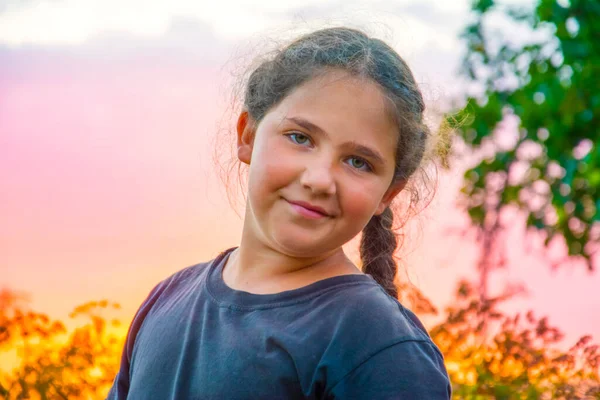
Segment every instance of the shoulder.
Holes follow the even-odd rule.
[[[110,392],[107,398],[122,397],[126,397],[129,386],[129,372],[134,351],[136,344],[136,338],[150,312],[169,299],[170,294],[181,292],[182,287],[192,287],[189,283],[200,278],[203,273],[213,260],[188,266],[170,275],[155,285],[138,308],[129,326],[121,359],[119,371],[114,381]]]
[[[421,398],[446,398],[449,388],[449,382],[442,354],[432,340],[418,317],[396,299],[388,295],[380,285],[375,283],[347,288],[347,292],[338,292],[333,300],[332,315],[337,315],[332,320],[334,327],[332,349],[339,349],[334,353],[326,354],[325,360],[332,366],[337,366],[329,371],[327,382],[328,391],[334,398],[399,398],[392,395],[385,397],[384,394],[425,395]],[[351,397],[352,392],[364,393],[364,397]],[[440,396],[429,396],[430,393],[440,393]],[[419,392],[417,386],[429,391]]]
[[[154,293],[154,297],[161,297],[170,296],[175,293],[179,293],[188,289],[193,290],[204,279],[209,268],[216,258],[209,261],[205,261],[195,264],[187,266],[173,273],[162,280],[153,288],[150,294],[150,298]]]
[[[433,343],[426,341],[402,341],[378,351],[351,369],[340,379],[328,386],[326,399],[398,399],[402,398],[415,399],[450,399],[452,391],[450,381],[445,367],[443,358]]]
[[[151,308],[157,303],[161,303],[169,298],[176,296],[180,296],[186,291],[193,291],[201,282],[205,277],[210,265],[221,257],[227,251],[224,251],[214,258],[210,260],[187,266],[169,275],[154,286],[146,298],[140,306],[138,312],[142,317],[146,315]]]
[[[134,339],[149,313],[158,308],[163,304],[174,301],[179,297],[185,294],[186,291],[193,291],[196,284],[200,282],[211,264],[215,259],[203,262],[185,267],[173,273],[162,280],[154,286],[138,308],[135,314],[129,329],[128,336],[132,343]]]
[[[336,299],[329,300],[334,304],[333,308],[337,309],[340,324],[354,326],[353,332],[360,332],[366,338],[376,334],[379,342],[385,345],[404,340],[422,340],[429,341],[430,338],[425,328],[416,315],[397,300],[386,293],[382,287],[373,281],[372,283],[350,287],[336,293],[331,293]]]

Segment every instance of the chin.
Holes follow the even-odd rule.
[[[315,257],[321,255],[329,250],[333,243],[326,243],[321,239],[307,234],[303,235],[295,235],[276,235],[272,238],[276,248],[282,253],[289,256],[302,258]]]

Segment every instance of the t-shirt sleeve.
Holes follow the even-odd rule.
[[[129,379],[130,375],[130,364],[136,336],[141,327],[146,316],[152,307],[156,302],[163,291],[168,279],[161,282],[154,287],[138,309],[129,327],[124,347],[121,358],[119,371],[113,381],[113,384],[107,396],[106,400],[115,400],[126,399],[130,383]]]
[[[328,399],[368,400],[429,399],[434,400],[451,398],[451,387],[442,356],[431,342],[413,340],[398,343],[377,352],[344,376],[329,392]]]

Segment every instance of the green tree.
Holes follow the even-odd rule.
[[[566,353],[555,346],[563,339],[560,330],[549,325],[547,318],[536,318],[531,312],[510,317],[500,311],[501,304],[525,290],[522,286],[507,286],[501,294],[490,294],[488,288],[489,276],[493,271],[506,265],[506,241],[517,215],[525,216],[525,228],[530,240],[542,239],[546,249],[556,240],[566,244],[566,258],[557,260],[548,259],[555,267],[573,259],[582,259],[590,273],[596,267],[600,236],[600,146],[600,79],[600,2],[596,0],[540,0],[529,8],[490,0],[473,0],[472,19],[462,34],[467,47],[462,69],[468,91],[466,105],[447,121],[455,128],[475,164],[465,172],[459,203],[469,214],[472,225],[463,234],[474,233],[481,249],[478,267],[479,283],[461,282],[454,303],[446,309],[445,320],[432,330],[432,336],[445,354],[457,399],[545,399],[600,398],[598,346],[591,344],[591,337],[585,335]]]
[[[545,247],[555,239],[565,240],[568,259],[581,258],[591,272],[594,268],[600,240],[600,92],[600,4],[597,0],[541,0],[532,8],[511,6],[490,0],[477,0],[472,2],[473,20],[462,33],[468,47],[462,69],[471,89],[466,105],[452,122],[468,148],[480,156],[480,162],[465,172],[462,200],[482,243],[482,254],[480,292],[484,298],[487,294],[487,276],[492,269],[502,264],[502,257],[498,247],[504,226],[502,218],[507,210],[515,209],[525,214],[528,233],[543,235]],[[556,266],[566,260],[551,260]]]

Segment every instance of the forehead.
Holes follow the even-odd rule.
[[[345,72],[333,71],[307,81],[293,91],[272,111],[274,122],[278,123],[285,118],[300,117],[308,120],[322,129],[337,141],[355,141],[374,146],[387,157],[394,157],[396,144],[398,139],[398,127],[390,111],[389,103],[380,87],[374,82],[369,80],[351,76]]]

